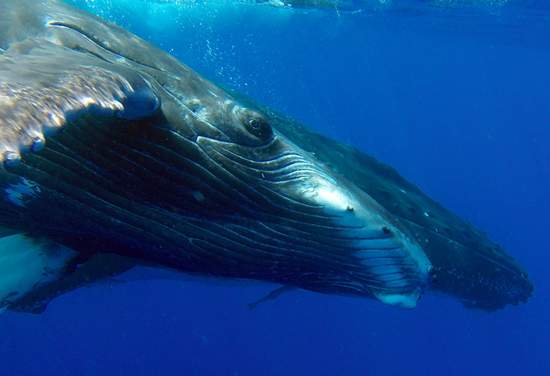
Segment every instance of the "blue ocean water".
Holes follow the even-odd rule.
[[[414,311],[387,307],[375,301],[292,291],[249,312],[247,305],[272,289],[269,285],[251,283],[243,285],[164,279],[126,283],[109,281],[70,293],[55,300],[42,316],[6,313],[0,317],[0,375],[252,375],[550,375],[550,278],[547,273],[550,256],[548,240],[550,201],[550,7],[541,1],[453,1],[353,2],[363,11],[299,10],[232,1],[73,0],[75,4],[120,24],[168,51],[210,79],[290,115],[322,133],[356,146],[393,166],[437,200],[488,233],[527,269],[535,286],[535,294],[527,304],[491,313],[469,310],[447,297],[427,295]]]

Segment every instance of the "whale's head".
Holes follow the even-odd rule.
[[[294,122],[228,92],[206,80],[172,58],[129,33],[56,3],[55,11],[35,17],[38,38],[16,42],[17,48],[7,49],[0,62],[0,98],[9,98],[0,102],[0,188],[3,194],[0,204],[0,225],[52,240],[85,255],[109,252],[191,273],[264,280],[320,292],[373,297],[385,303],[412,308],[427,288],[455,295],[470,306],[492,309],[526,300],[533,289],[522,269],[486,236],[433,201],[390,168],[352,148],[313,133]]]
[[[194,200],[208,208],[208,199],[217,205],[213,223],[218,230],[213,231],[212,242],[202,244],[212,246],[217,235],[217,244],[238,260],[239,268],[235,275],[243,276],[244,266],[248,265],[251,278],[261,278],[322,292],[374,297],[386,303],[407,307],[414,306],[425,289],[437,290],[459,297],[466,306],[491,309],[524,301],[531,295],[532,286],[521,267],[483,234],[423,194],[418,188],[406,181],[394,170],[356,150],[310,131],[294,121],[210,87],[208,94],[201,97],[170,94],[170,98],[179,97],[179,104],[192,113],[193,130],[184,127],[192,146],[204,159],[201,165],[207,166],[216,179],[202,189],[194,189]]]
[[[294,142],[291,134],[284,134],[281,129],[286,122],[268,112],[246,105],[227,95],[219,92],[212,96],[193,97],[182,104],[185,111],[190,110],[189,121],[184,121],[184,131],[174,128],[170,130],[173,143],[179,143],[179,156],[190,159],[193,155],[195,187],[187,186],[190,191],[189,199],[197,208],[192,212],[203,220],[203,226],[208,229],[208,237],[191,239],[190,244],[223,257],[226,262],[235,263],[234,270],[227,265],[220,265],[220,272],[242,277],[261,278],[318,291],[368,296],[372,296],[388,303],[406,306],[413,306],[430,279],[431,263],[413,236],[382,206],[348,179],[344,172],[336,172],[312,152],[305,149]],[[182,107],[177,107],[179,117]]]

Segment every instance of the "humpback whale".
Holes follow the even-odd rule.
[[[453,296],[469,307],[492,310],[526,301],[534,290],[524,269],[500,247],[480,231],[433,200],[390,167],[356,149],[317,134],[297,122],[237,94],[222,89],[170,56],[129,32],[56,0],[8,0],[0,2],[0,309],[40,313],[53,298],[73,289],[118,275],[139,266],[164,268],[194,275],[259,280],[322,293],[373,298],[390,305],[413,308],[424,292],[433,291]]]

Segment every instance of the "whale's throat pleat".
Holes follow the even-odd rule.
[[[149,124],[89,115],[84,115],[68,126],[63,131],[47,139],[46,147],[40,153],[26,153],[20,163],[1,176],[6,209],[3,213],[3,222],[12,226],[31,226],[36,232],[80,243],[79,239],[96,239],[132,249],[143,249],[143,243],[154,244],[160,248],[186,239],[178,232],[176,219],[183,213],[193,213],[200,209],[207,210],[206,205],[197,206],[193,201],[193,188],[196,184],[204,190],[209,186],[201,186],[201,171],[193,171],[195,176],[185,176],[182,169],[175,173],[166,161],[157,160],[145,145],[151,143],[151,138],[145,134]],[[162,128],[155,128],[159,134]]]

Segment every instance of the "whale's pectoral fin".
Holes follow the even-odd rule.
[[[93,54],[83,50],[66,48],[43,40],[39,42],[31,39],[11,45],[9,49],[0,55],[0,161],[5,164],[16,163],[25,151],[37,151],[42,148],[49,134],[84,116],[103,117],[125,120],[134,120],[151,116],[159,109],[160,101],[148,80],[134,70],[120,64],[115,65]]]
[[[75,251],[47,240],[35,239],[18,233],[0,237],[0,309],[10,307],[11,303],[56,280],[63,275],[68,264],[78,255]]]
[[[268,293],[257,300],[253,302],[248,304],[248,309],[252,310],[256,309],[259,305],[271,300],[275,300],[281,296],[282,295],[290,291],[296,290],[297,288],[293,286],[284,285],[268,292]]]
[[[83,287],[99,282],[109,280],[134,268],[138,263],[133,259],[120,256],[108,253],[96,253],[84,262],[57,279],[53,280],[34,289],[19,299],[14,301],[9,305],[8,310],[37,314],[43,313],[51,301],[62,295],[77,289]]]
[[[18,233],[14,239],[0,239],[0,309],[4,308],[14,311],[38,314],[44,312],[51,301],[57,297],[74,290],[101,281],[111,279],[134,268],[137,264],[136,260],[108,253],[97,253],[77,265],[79,254],[67,248],[45,242],[38,242]]]

